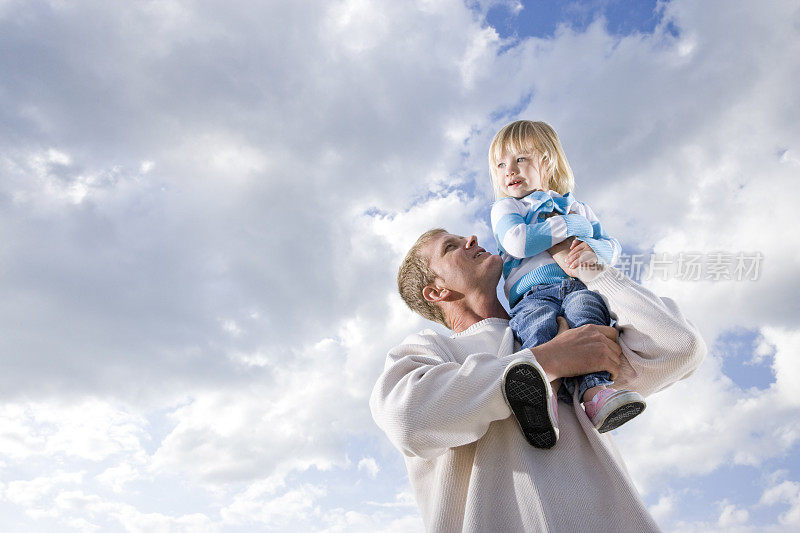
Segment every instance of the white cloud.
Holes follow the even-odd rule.
[[[789,481],[784,481],[770,487],[763,493],[759,503],[763,505],[771,506],[779,504],[788,504],[789,508],[780,514],[779,519],[781,524],[789,526],[800,526],[800,483]]]
[[[657,502],[648,508],[648,510],[656,522],[662,524],[666,522],[673,514],[676,508],[676,502],[677,498],[672,494],[666,494],[661,496]]]
[[[142,442],[146,437],[145,423],[142,418],[127,412],[99,399],[87,399],[79,402],[63,404],[59,402],[8,403],[0,407],[0,440],[3,444],[1,455],[15,460],[28,459],[38,456],[58,456],[101,461],[114,454],[124,453],[136,456],[143,453]]]
[[[317,502],[319,498],[325,494],[325,490],[321,487],[309,485],[302,485],[295,489],[290,489],[279,495],[274,494],[277,487],[271,482],[264,484],[254,484],[246,491],[238,495],[231,504],[220,512],[227,523],[244,524],[260,523],[275,527],[296,523],[302,520],[316,520],[322,516]]]
[[[742,389],[721,372],[721,354],[712,351],[705,362],[692,377],[648,399],[648,410],[635,423],[620,429],[617,441],[640,489],[649,490],[675,475],[690,476],[709,473],[721,466],[732,464],[758,466],[768,459],[781,456],[793,448],[800,439],[800,433],[796,429],[799,414],[794,397],[779,384],[790,378],[782,371],[776,372],[776,380],[770,387]],[[784,332],[782,337],[764,329],[764,337],[773,343],[780,338],[773,368],[778,368],[777,361],[794,357],[793,333]]]
[[[366,226],[383,239],[381,244],[392,249],[397,264],[420,235],[427,230],[436,227],[443,227],[455,234],[470,234],[480,230],[479,240],[486,242],[492,237],[487,223],[476,219],[476,213],[486,205],[480,199],[470,198],[459,192],[452,192],[445,195],[435,197],[419,203],[402,212],[372,215],[362,215]]]
[[[382,42],[389,30],[390,18],[380,6],[367,0],[342,0],[331,5],[324,19],[324,27],[329,34],[330,43],[344,47],[349,52],[357,55],[376,47]]]
[[[107,500],[96,494],[86,492],[81,487],[84,474],[59,472],[52,476],[39,478],[27,481],[12,481],[3,495],[5,499],[22,507],[27,515],[36,520],[37,524],[46,528],[48,524],[59,524],[83,531],[105,530],[123,528],[127,531],[138,532],[165,531],[215,531],[218,525],[207,516],[201,513],[196,513],[174,516],[154,512],[146,513],[129,504],[111,500]]]
[[[61,485],[66,484],[78,484],[82,482],[84,475],[82,472],[57,472],[52,475],[39,477],[29,480],[19,480],[9,481],[6,485],[3,495],[4,498],[18,505],[29,508],[37,505],[41,500],[49,495]]]
[[[377,502],[371,501],[367,502],[370,506],[385,507],[416,507],[416,501],[411,489],[409,486],[408,488],[400,491],[396,494],[394,500],[389,502]]]
[[[116,493],[122,493],[126,484],[143,476],[138,469],[139,465],[133,466],[126,461],[115,466],[108,468],[96,476],[96,479],[103,484],[109,486]]]
[[[729,528],[745,525],[749,518],[748,510],[739,508],[736,505],[723,501],[721,505],[723,507],[717,522],[718,526],[722,528]]]
[[[394,533],[423,532],[425,527],[416,512],[399,518],[390,517],[383,513],[379,512],[371,514],[354,511],[345,511],[341,509],[334,509],[326,520],[326,527],[320,531],[326,533],[342,532],[377,533]]]
[[[796,450],[798,414],[791,378],[797,374],[798,306],[792,301],[800,259],[792,245],[798,152],[797,108],[791,106],[798,77],[797,9],[789,2],[746,4],[669,2],[654,33],[611,36],[599,20],[581,32],[562,25],[552,39],[503,40],[480,18],[496,3],[518,13],[519,2],[346,2],[223,7],[174,1],[119,5],[106,2],[0,3],[0,35],[13,54],[3,55],[0,117],[5,127],[0,135],[0,324],[0,391],[0,464],[4,499],[48,525],[78,529],[207,530],[238,524],[290,523],[300,515],[318,516],[330,531],[422,530],[410,499],[386,497],[389,506],[373,505],[367,486],[406,484],[399,455],[392,464],[376,448],[385,444],[370,420],[366,400],[387,348],[424,323],[404,308],[394,290],[397,263],[419,233],[436,225],[489,242],[486,148],[497,127],[518,116],[547,119],[559,131],[577,177],[578,191],[625,246],[662,251],[760,250],[765,258],[761,280],[750,283],[650,283],[658,293],[673,296],[710,342],[732,326],[758,330],[764,338],[752,361],[772,363],[775,382],[747,391],[722,373],[724,354],[712,356],[693,379],[654,397],[642,419],[619,433],[620,446],[641,486],[666,488],[675,475],[690,478],[728,464],[760,466]],[[185,505],[155,512],[143,487],[178,478]],[[717,509],[698,525],[743,527],[757,515],[738,505]],[[352,506],[333,500],[337,474],[360,475]],[[667,491],[651,511],[667,520],[680,515],[682,498]],[[777,489],[764,503],[792,521],[794,504]],[[364,458],[349,469],[347,456]]]
[[[768,327],[763,329],[764,342],[775,349],[773,364],[772,366],[776,377],[774,387],[784,403],[791,405],[796,409],[800,407],[800,399],[796,393],[793,376],[797,376],[800,371],[800,365],[798,349],[800,345],[800,330],[786,328]],[[795,410],[796,420],[800,417],[800,411]]]
[[[348,434],[366,431],[371,425],[366,405],[372,379],[381,363],[380,358],[368,356],[375,353],[375,336],[363,334],[362,327],[355,321],[345,324],[337,337],[324,339],[304,347],[281,360],[263,360],[267,374],[263,384],[252,384],[241,390],[199,390],[188,402],[169,414],[175,425],[153,456],[153,468],[179,471],[188,477],[214,483],[256,479],[279,472],[284,474],[294,469],[305,470],[313,466],[323,471],[346,463],[344,448]]]
[[[358,470],[360,471],[364,470],[372,478],[376,477],[380,469],[376,461],[373,457],[363,457],[358,463]]]

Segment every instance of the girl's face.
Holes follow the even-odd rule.
[[[504,194],[516,198],[521,198],[537,190],[544,190],[541,182],[540,159],[536,154],[526,153],[505,152],[499,160],[497,160],[495,173],[500,189]]]

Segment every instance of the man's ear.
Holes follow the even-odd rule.
[[[424,298],[428,301],[433,302],[437,302],[441,301],[446,300],[450,293],[449,289],[445,288],[440,288],[434,285],[428,285],[423,288],[422,293]]]

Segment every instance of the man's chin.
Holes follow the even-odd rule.
[[[493,255],[487,259],[488,266],[492,273],[493,277],[497,277],[496,282],[499,282],[500,278],[502,275],[503,262],[500,255]]]

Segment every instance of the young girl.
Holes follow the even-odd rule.
[[[519,121],[507,125],[497,133],[488,152],[496,199],[491,211],[491,223],[503,262],[504,289],[511,308],[511,327],[525,349],[551,340],[558,331],[556,316],[564,316],[571,329],[587,324],[610,325],[610,314],[601,297],[575,278],[569,277],[556,263],[546,250],[570,237],[575,237],[568,258],[570,268],[591,267],[597,264],[613,264],[620,253],[619,243],[604,232],[599,221],[589,206],[575,200],[571,192],[574,185],[572,172],[555,131],[545,122]],[[613,389],[608,371],[563,379],[557,397],[571,404],[575,389],[588,417],[599,432],[607,432],[625,423],[643,411],[646,405],[643,397],[634,391]],[[526,436],[526,418],[516,407],[522,399],[512,397],[521,389],[505,387],[507,398]],[[547,406],[552,414],[557,411],[550,396]],[[551,417],[556,440],[558,434],[556,417]]]

